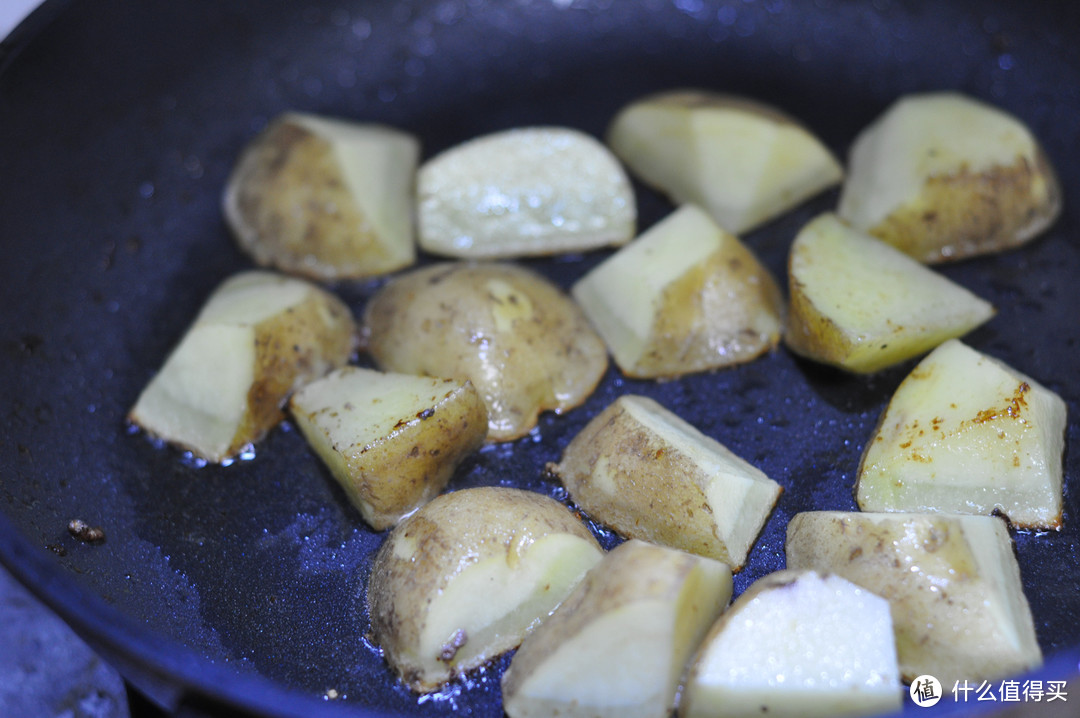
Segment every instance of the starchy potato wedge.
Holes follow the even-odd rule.
[[[469,381],[384,373],[352,366],[344,367],[300,389],[290,400],[290,411],[297,425],[367,522],[377,530],[386,529],[437,495],[446,485],[459,463],[483,444],[487,433],[487,414],[482,398]]]
[[[788,210],[843,179],[843,170],[829,150],[797,121],[773,107],[746,98],[697,90],[679,90],[649,96],[634,102],[619,112],[608,130],[607,143],[641,180],[670,196],[676,204],[693,203],[702,206],[728,231],[740,235]]]
[[[902,678],[908,682],[925,673],[936,677],[943,686],[953,686],[956,681],[990,681],[1038,667],[1043,662],[1031,612],[1023,592],[1019,569],[1005,522],[998,517],[937,514],[826,512],[797,513],[789,522],[786,547],[787,567],[837,574],[890,601]]]
[[[592,569],[561,606],[523,642],[502,679],[504,709],[511,718],[545,718],[552,715],[570,718],[663,718],[671,714],[683,669],[700,639],[731,598],[732,582],[730,567],[713,560],[631,539],[612,550]]]
[[[784,307],[781,292],[770,273],[738,238],[722,229],[701,208],[686,204],[631,243],[618,251],[576,283],[571,292],[606,342],[624,375],[641,378],[671,377],[747,362],[775,347],[780,340]]]
[[[772,573],[754,582],[710,629],[692,664],[680,699],[679,718],[832,718],[898,711],[902,705],[902,690],[889,604],[886,600],[838,576],[807,571],[788,570]]]
[[[547,471],[561,480],[575,502],[595,519],[622,534],[716,559],[738,570],[744,565],[748,553],[781,493],[781,486],[760,471],[650,398],[624,394],[591,421],[567,446],[558,464],[548,464]]]
[[[383,370],[471,380],[485,401],[489,417],[489,440],[506,441],[524,436],[536,425],[539,413],[544,410],[565,411],[583,402],[592,393],[607,367],[607,349],[578,306],[555,285],[534,272],[515,265],[494,263],[435,264],[400,276],[380,290],[365,306],[364,333],[367,348],[377,365]]]
[[[1028,529],[1059,529],[1063,518],[1063,462],[1066,404],[1058,395],[1022,373],[953,339],[931,352],[898,387],[882,417],[876,432],[865,447],[855,488],[859,507],[865,511],[944,512],[986,514],[1001,512],[1017,527]]]
[[[990,319],[995,311],[991,304],[892,247],[845,224],[829,212],[818,217],[801,230],[794,241],[789,256],[789,308],[784,339],[789,348],[800,355],[853,372],[870,373],[922,354],[948,339],[961,336]]]
[[[441,495],[398,524],[375,556],[366,596],[374,636],[391,666],[413,691],[429,692],[515,646],[557,607],[604,554],[594,537],[566,507],[546,496],[522,490],[500,487],[481,487]]]
[[[942,262],[1006,249],[1025,243],[1051,225],[1061,211],[1062,194],[1050,162],[1027,127],[1007,112],[957,93],[943,92],[904,96],[858,136],[852,148],[848,177],[842,190],[838,213],[856,227],[889,243],[922,262]]]
[[[151,434],[176,445],[211,463],[230,459],[261,438],[284,417],[283,408],[290,394],[302,385],[346,363],[357,347],[357,331],[349,308],[335,296],[308,282],[263,271],[247,271],[229,278],[215,290],[183,338],[141,394],[128,418]]]
[[[243,151],[226,184],[223,202],[224,216],[242,248],[259,264],[321,280],[366,277],[391,272],[413,264],[416,254],[413,221],[415,178],[419,155],[419,141],[410,134],[381,125],[357,123],[293,112],[276,117]]]
[[[449,149],[425,162],[418,173],[418,208],[419,242],[423,249],[438,255],[466,258],[506,258],[586,250],[625,243],[635,235],[636,207],[632,186],[618,160],[596,139],[579,131],[560,127],[530,127],[510,130],[480,137]]]

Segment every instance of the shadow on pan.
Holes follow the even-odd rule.
[[[218,202],[226,175],[241,146],[278,112],[295,109],[397,125],[422,137],[425,156],[482,133],[522,125],[560,123],[600,135],[618,107],[645,93],[682,85],[754,95],[797,115],[843,157],[856,133],[902,93],[952,87],[1002,106],[1030,124],[1061,172],[1066,212],[1048,234],[1023,249],[942,268],[942,272],[998,305],[999,315],[967,340],[1049,385],[1069,403],[1068,444],[1077,443],[1078,248],[1075,116],[1080,115],[1080,56],[1069,34],[1080,18],[1069,3],[759,2],[496,2],[489,0],[186,3],[50,0],[0,47],[0,136],[6,139],[0,201],[0,297],[7,308],[0,320],[0,559],[161,704],[211,711],[237,705],[259,715],[501,715],[498,679],[503,663],[423,702],[401,688],[364,637],[363,590],[370,559],[383,537],[370,531],[288,424],[271,433],[252,460],[204,468],[127,430],[123,416],[216,284],[249,265],[223,227]],[[868,378],[845,377],[801,363],[782,350],[744,367],[663,384],[626,380],[612,369],[587,404],[562,416],[546,416],[529,439],[485,449],[459,471],[452,487],[505,483],[556,493],[540,472],[586,421],[623,392],[655,397],[765,471],[786,488],[735,589],[783,565],[783,533],[790,515],[806,509],[854,509],[851,488],[862,444],[909,364]],[[1080,542],[1076,505],[1077,451],[1068,451],[1065,530],[1053,535],[1016,534],[1017,550],[1047,665],[1036,678],[1074,676],[1080,642]],[[836,203],[832,192],[745,237],[775,274],[783,278],[788,245],[802,223]],[[603,257],[594,254],[527,262],[566,288]],[[642,229],[672,210],[663,197],[638,186]],[[65,531],[73,517],[105,528],[104,545],[78,544]],[[359,312],[379,282],[336,285],[335,289]],[[942,713],[983,712],[996,706],[957,704]]]

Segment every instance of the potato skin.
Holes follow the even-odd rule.
[[[779,342],[785,308],[780,290],[774,279],[746,247],[736,242],[725,242],[722,250],[716,252],[682,278],[665,289],[660,310],[653,325],[650,341],[640,360],[633,367],[621,367],[626,375],[637,378],[668,378],[747,362],[772,350]],[[732,329],[738,326],[744,327],[735,334]]]
[[[288,113],[273,121],[244,148],[227,182],[223,202],[224,215],[240,246],[261,266],[272,266],[287,272],[319,280],[376,276],[413,264],[414,253],[391,252],[377,236],[372,222],[357,205],[347,186],[330,142],[304,126]]]
[[[489,415],[489,440],[506,441],[524,436],[535,426],[541,410],[561,412],[579,405],[592,393],[607,368],[607,349],[578,306],[558,288],[533,271],[507,263],[461,263],[436,264],[402,275],[379,291],[368,303],[363,318],[362,340],[377,365],[383,370],[471,380],[485,400]]]
[[[501,487],[479,487],[441,495],[398,524],[376,554],[368,584],[366,598],[373,634],[390,664],[414,691],[429,691],[439,686],[425,679],[423,666],[409,652],[420,644],[430,604],[460,572],[486,557],[505,555],[508,563],[515,561],[536,540],[552,533],[570,534],[596,547],[598,560],[602,552],[594,537],[568,509],[549,497],[524,490]],[[464,671],[474,666],[459,666]]]
[[[991,680],[1037,667],[1042,661],[1011,540],[1005,522],[997,517],[930,514],[813,511],[796,514],[788,524],[785,550],[788,567],[834,573],[890,601],[900,668],[907,682],[926,672],[948,686],[959,680]]]
[[[345,365],[356,349],[358,335],[350,310],[338,297],[313,285],[312,292],[304,303],[259,324],[256,330],[257,358],[256,379],[248,393],[248,411],[233,441],[233,451],[259,438],[284,418],[284,410],[288,397],[303,384],[324,375],[336,367]]]
[[[1054,171],[1044,152],[1038,148],[1034,164],[1022,157],[1016,164],[1005,167],[998,166],[984,172],[974,173],[966,170],[947,176],[932,177],[927,180],[919,199],[899,208],[867,231],[924,263],[941,263],[1004,250],[1020,245],[1035,237],[1055,221],[1062,208],[1061,190]],[[1039,194],[1034,188],[1040,179],[1045,185],[1045,192]]]
[[[759,524],[746,545],[727,544],[719,532],[713,511],[721,508],[712,504],[703,485],[704,472],[691,456],[643,426],[623,404],[627,400],[643,402],[664,411],[657,403],[642,397],[625,396],[610,405],[587,425],[566,448],[559,463],[547,464],[546,471],[565,485],[575,502],[593,517],[623,535],[678,549],[726,563],[736,571],[742,568],[748,551],[780,494],[780,487],[768,481],[776,489],[765,489],[746,504],[747,516],[751,510],[763,510]]]
[[[838,364],[852,352],[852,343],[836,322],[824,314],[811,299],[804,283],[797,279],[791,269],[793,255],[789,255],[788,262],[789,300],[785,320],[783,339],[786,346],[797,355],[816,361],[821,361],[826,357],[831,359],[831,363]],[[864,369],[863,374],[875,369]]]
[[[344,365],[357,349],[358,333],[349,308],[334,295],[306,281],[263,271],[247,271],[230,277],[216,289],[187,333],[140,396],[127,418],[147,431],[210,462],[220,462],[237,455],[245,446],[257,442],[284,417],[284,407],[290,395],[304,384]],[[222,381],[230,382],[230,370],[241,365],[246,375],[242,406],[230,404],[229,415],[192,415],[191,391],[243,390],[239,383],[221,387]],[[220,355],[209,363],[202,353],[191,351],[191,339],[219,329],[239,330],[244,349],[243,358],[233,344],[217,346]],[[263,310],[278,306],[281,294],[299,299],[266,317]],[[200,430],[203,425],[215,425],[214,419],[226,419],[211,437]],[[246,308],[234,306],[237,298],[247,297]],[[227,363],[234,360],[234,367],[214,365],[217,360]]]

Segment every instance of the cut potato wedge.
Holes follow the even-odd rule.
[[[387,273],[410,265],[416,260],[413,215],[415,177],[419,156],[419,142],[414,136],[385,126],[350,122],[294,112],[279,116],[245,148],[226,185],[223,202],[224,217],[243,248],[260,265],[276,267],[284,271],[322,280],[365,277]]]
[[[594,418],[568,445],[559,464],[549,464],[546,471],[562,480],[574,501],[594,518],[622,534],[713,558],[740,569],[780,494],[781,486],[754,467],[650,398],[625,394]]]
[[[889,602],[839,576],[788,570],[770,574],[754,582],[710,629],[690,669],[679,707],[679,718],[830,718],[842,716],[864,716],[900,710],[903,701]]]
[[[621,110],[608,129],[607,141],[615,153],[646,183],[669,195],[676,204],[693,203],[704,207],[723,228],[739,235],[790,209],[842,179],[843,169],[828,149],[795,120],[773,107],[744,98],[695,90],[681,90],[645,97]]]
[[[230,459],[258,440],[284,417],[283,407],[294,390],[346,363],[357,347],[357,331],[348,307],[333,295],[305,281],[261,271],[249,271],[231,277],[217,288],[161,369],[144,390],[129,414],[129,419],[151,433],[212,463]]]
[[[481,487],[441,495],[398,524],[377,553],[368,583],[367,600],[373,633],[388,662],[413,691],[429,692],[515,646],[556,608],[604,554],[593,536],[566,507],[546,496],[522,490],[499,487]]]
[[[892,247],[846,225],[833,214],[823,214],[812,221],[795,237],[789,257],[789,309],[784,340],[789,348],[800,355],[854,372],[871,373],[924,353],[948,339],[961,336],[990,319],[995,311],[991,304]]]
[[[607,344],[617,364],[625,375],[641,378],[672,377],[747,362],[777,346],[782,334],[783,298],[776,283],[768,271],[738,238],[719,227],[701,208],[687,204],[609,258],[576,283],[571,292]]]
[[[710,625],[728,603],[732,590],[731,570],[720,562],[631,539],[614,549],[595,566],[554,614],[523,642],[503,677],[502,686],[505,712],[512,718],[544,718],[555,715],[570,718],[645,718],[669,716],[674,707],[676,692],[687,661]]]
[[[841,195],[838,213],[855,227],[876,236],[923,262],[954,260],[1017,246],[1033,238],[1053,223],[1061,208],[1061,192],[1052,166],[1027,127],[1006,112],[957,93],[929,93],[903,97],[857,137],[851,152],[849,174]]]
[[[487,415],[483,400],[469,381],[389,374],[356,367],[344,367],[302,388],[290,399],[290,411],[301,431],[365,519],[376,531],[388,528],[438,494],[445,487],[459,463],[483,444],[487,433]]]
[[[420,247],[435,254],[464,258],[503,258],[581,251],[628,242],[635,234],[636,206],[631,184],[620,164],[604,145],[580,131],[557,127],[535,127],[510,130],[480,137],[447,150],[426,162],[418,174],[418,209]]]
[[[856,492],[859,507],[865,511],[949,512],[983,514],[1002,512],[1013,525],[1027,529],[1060,529],[1062,520],[1063,496],[1063,463],[1066,405],[1062,398],[1027,376],[952,339],[930,353],[899,386],[882,417],[875,435],[867,443],[858,473]]]
[[[950,688],[957,681],[994,680],[1038,667],[1043,662],[1030,609],[1023,593],[1019,569],[1005,522],[997,517],[934,514],[810,512],[795,515],[788,525],[786,549],[787,567],[835,573],[890,601],[901,673],[906,682],[928,673]]]
[[[472,380],[484,399],[489,415],[489,439],[496,441],[514,440],[528,433],[537,423],[539,413],[546,410],[565,411],[578,405],[590,395],[607,369],[607,349],[579,307],[554,284],[534,272],[512,264],[484,263],[436,264],[401,275],[380,290],[367,304],[364,316],[364,334],[368,350],[378,366],[388,371]]]

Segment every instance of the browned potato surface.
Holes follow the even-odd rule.
[[[930,350],[947,340],[963,335],[994,317],[995,307],[954,282],[889,245],[850,226],[831,213],[824,213],[802,228],[791,245],[788,273],[790,297],[784,339],[788,347],[797,354],[853,372],[870,374]]]
[[[856,499],[862,511],[942,512],[1005,515],[1014,527],[1036,530],[1061,529],[1063,517],[1063,456],[1068,407],[1061,397],[1029,376],[954,339],[936,348],[901,382],[881,418],[876,433],[867,441],[857,474]]]
[[[460,462],[482,445],[487,433],[487,414],[481,397],[469,381],[391,374],[355,367],[344,367],[302,388],[290,400],[291,415],[317,454],[321,457],[366,521],[377,530],[386,529],[437,495],[445,487]]]

